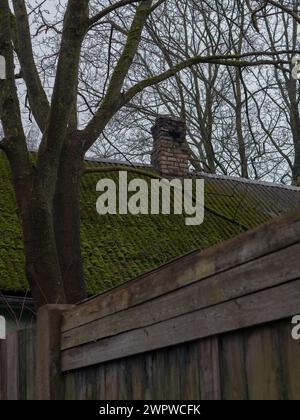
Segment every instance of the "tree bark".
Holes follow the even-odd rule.
[[[72,133],[67,136],[62,152],[61,156],[55,195],[54,199],[53,216],[56,241],[62,278],[66,297],[66,302],[70,304],[76,303],[82,300],[86,297],[86,293],[81,252],[80,229],[80,180],[83,158],[84,157],[83,146],[78,133]]]
[[[27,166],[25,163],[16,158],[18,151],[14,143],[11,141],[5,150],[9,161],[13,178],[13,183],[23,235],[25,258],[25,269],[31,292],[37,308],[49,303],[65,303],[65,296],[59,264],[53,227],[52,208],[47,192],[43,187],[40,176],[34,167]]]

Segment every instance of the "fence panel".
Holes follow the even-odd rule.
[[[34,329],[25,329],[8,334],[6,340],[0,341],[0,400],[33,400],[35,397],[35,385],[36,363],[36,334]]]
[[[218,399],[229,400],[300,400],[300,341],[292,340],[290,319],[280,321],[237,331],[219,336],[180,345],[72,371],[64,374],[66,392],[64,397],[68,400],[130,400],[134,399],[163,400],[214,400]]]

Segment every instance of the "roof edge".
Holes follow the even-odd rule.
[[[204,177],[204,178],[217,179],[232,181],[243,183],[245,184],[258,185],[269,187],[284,189],[292,191],[295,191],[300,193],[300,187],[284,185],[284,184],[271,183],[271,182],[256,180],[252,180],[244,178],[229,176],[213,174],[210,174],[202,172],[197,172],[196,175]]]
[[[214,174],[210,174],[203,172],[190,172],[191,177],[196,175],[200,177],[208,178],[213,179],[217,179],[231,181],[252,185],[259,185],[268,187],[284,189],[288,191],[300,192],[300,187],[292,186],[281,184],[264,181],[256,180],[252,180],[244,178],[234,176],[230,176]],[[113,159],[99,158],[88,156],[87,155],[84,159],[89,162],[102,163],[132,167],[136,167],[153,168],[153,165],[144,163],[136,162],[130,162]],[[37,150],[28,150],[31,152],[37,152]]]

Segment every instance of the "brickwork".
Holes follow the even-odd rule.
[[[152,164],[157,171],[163,176],[170,177],[183,177],[187,176],[189,168],[189,158],[186,140],[186,123],[181,119],[169,116],[159,116],[152,130],[154,140],[154,144],[152,156]]]

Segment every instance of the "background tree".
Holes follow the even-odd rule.
[[[296,130],[292,129],[291,121],[297,121],[297,114],[292,118],[291,112],[298,113],[298,83],[291,79],[291,58],[298,48],[297,21],[288,13],[262,1],[257,8],[257,2],[218,1],[200,2],[190,2],[175,1],[166,4],[165,12],[160,19],[148,19],[142,40],[147,43],[147,60],[144,55],[137,57],[140,63],[136,73],[143,71],[149,76],[154,75],[178,60],[183,60],[196,54],[244,54],[264,51],[275,59],[280,51],[289,51],[283,55],[286,63],[273,67],[267,66],[236,68],[208,63],[186,69],[175,77],[146,90],[127,105],[113,118],[105,135],[100,138],[92,152],[99,157],[105,156],[108,147],[111,157],[148,161],[152,143],[150,129],[157,113],[172,113],[179,116],[183,116],[187,119],[191,159],[195,170],[291,184],[297,178],[293,167],[297,149]],[[116,32],[126,33],[126,28],[118,16],[109,21]],[[298,15],[298,0],[290,0],[289,4]],[[288,90],[296,95],[293,105],[289,106]],[[118,137],[127,141],[117,142]]]

